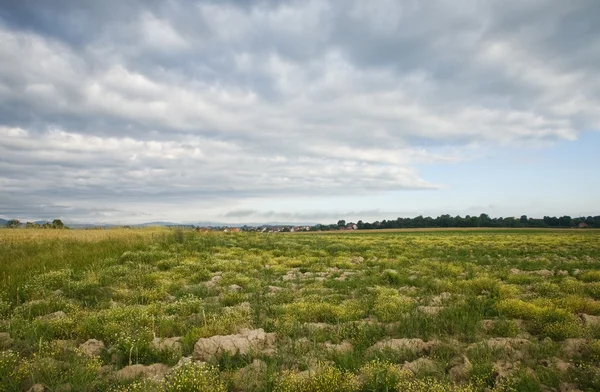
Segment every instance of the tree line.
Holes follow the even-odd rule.
[[[37,223],[39,222],[26,222],[25,224],[21,223],[18,219],[11,219],[6,222],[6,227],[11,228],[18,228],[22,227],[29,228],[57,229],[69,229],[63,223],[60,219],[55,219],[51,222]]]
[[[413,218],[399,218],[392,220],[386,220],[370,222],[364,222],[360,219],[356,224],[352,223],[347,224],[345,220],[340,220],[337,224],[327,225],[316,225],[313,230],[338,230],[341,228],[354,228],[350,226],[356,225],[356,229],[383,229],[406,228],[470,228],[474,227],[505,228],[561,228],[584,227],[593,227],[600,228],[600,216],[577,217],[573,218],[569,216],[554,217],[548,216],[541,218],[533,218],[523,215],[519,218],[513,217],[502,217],[492,218],[487,214],[483,213],[478,216],[452,216],[448,214],[441,215],[435,218],[420,215]]]

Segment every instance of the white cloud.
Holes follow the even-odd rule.
[[[593,55],[600,53],[600,39],[583,28],[581,42],[574,36],[562,48],[566,56],[558,58],[553,44],[567,19],[573,29],[584,24],[585,15],[573,6],[555,2],[556,10],[547,9],[543,2],[416,2],[381,1],[340,3],[325,1],[271,3],[201,2],[197,6],[175,2],[160,6],[131,2],[132,17],[125,21],[97,8],[99,28],[91,17],[88,35],[72,38],[69,28],[82,27],[80,22],[70,24],[67,9],[62,26],[42,29],[33,19],[28,27],[0,22],[0,162],[8,169],[0,175],[0,183],[14,195],[31,192],[60,206],[79,203],[78,195],[114,203],[118,195],[160,203],[167,198],[179,198],[192,205],[197,197],[238,201],[275,195],[374,194],[397,189],[436,189],[445,186],[422,177],[417,168],[423,164],[450,164],[475,158],[496,147],[544,146],[564,140],[575,140],[584,130],[600,128],[600,85]]]

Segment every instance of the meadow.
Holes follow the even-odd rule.
[[[0,391],[349,391],[600,391],[600,230],[464,230],[345,233],[204,233],[156,228],[105,230],[0,230]]]

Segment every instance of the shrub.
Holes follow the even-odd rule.
[[[566,297],[556,301],[559,306],[571,312],[576,313],[581,313],[596,314],[600,313],[600,301],[596,301],[589,298],[574,295],[570,295]]]
[[[580,294],[584,292],[586,287],[585,283],[582,282],[572,277],[565,277],[559,284],[562,292],[568,294]]]
[[[498,337],[515,337],[519,333],[519,329],[517,324],[512,320],[501,319],[495,322],[490,330],[488,331],[490,335]]]
[[[284,371],[279,379],[275,383],[274,392],[351,392],[360,390],[361,384],[357,376],[353,374],[328,365],[320,365],[312,374],[304,375],[288,371]]]
[[[396,385],[396,390],[404,392],[476,392],[482,389],[479,385],[473,383],[459,384],[452,382],[444,381],[433,378],[418,379],[411,377],[404,377]]]
[[[409,373],[405,370],[400,365],[377,359],[369,362],[361,367],[359,371],[360,376],[364,383],[363,390],[374,391],[394,390],[401,379],[408,377]]]
[[[599,298],[600,300],[600,282],[592,282],[585,285],[585,290],[589,296],[590,295],[593,298],[598,300]]]
[[[20,371],[25,377],[36,383],[41,383],[47,386],[51,390],[55,390],[60,386],[69,383],[73,390],[85,392],[95,390],[94,385],[96,382],[101,363],[98,358],[88,356],[78,350],[68,349],[66,350],[58,345],[44,343],[39,345],[39,352],[35,353],[33,356],[22,361]]]
[[[220,377],[218,370],[214,367],[206,364],[188,363],[176,369],[167,376],[164,381],[164,392],[227,392],[226,386]]]
[[[546,336],[551,338],[554,340],[563,340],[567,338],[573,338],[581,336],[582,332],[582,329],[576,316],[566,310],[558,308],[543,308],[536,316],[534,320],[534,328],[542,336]]]
[[[2,318],[10,316],[11,310],[11,303],[5,300],[0,298],[0,317],[2,317]]]
[[[414,301],[412,298],[405,296],[399,294],[397,290],[389,288],[377,287],[377,292],[375,302],[373,306],[373,313],[381,322],[391,322],[399,320],[400,318],[414,306]]]
[[[20,385],[26,375],[20,371],[20,367],[21,359],[18,353],[10,350],[5,351],[0,351],[0,390],[5,391],[15,391],[20,390]]]
[[[600,271],[596,270],[592,271],[588,271],[584,273],[579,276],[579,279],[585,282],[600,282]]]
[[[529,320],[534,319],[541,309],[537,306],[535,304],[518,299],[506,299],[498,302],[496,306],[499,313],[504,315],[510,318],[517,318]]]
[[[587,391],[596,391],[600,390],[600,374],[598,371],[596,366],[588,364],[583,363],[579,363],[573,367],[571,371],[573,380],[580,389]]]
[[[295,302],[291,304],[287,304],[283,306],[283,312],[295,318],[301,322],[330,322],[328,323],[338,322],[340,311],[337,306],[330,303],[324,302],[300,301],[302,302]]]

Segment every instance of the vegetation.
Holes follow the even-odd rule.
[[[45,222],[27,222],[23,225],[18,219],[12,219],[7,221],[6,222],[6,227],[14,229],[15,228],[24,227],[28,229],[37,229],[41,228],[46,229],[68,229],[60,219],[54,219],[51,223],[47,221]]]
[[[155,228],[130,230],[0,230],[0,391],[22,391],[38,383],[53,391],[488,391],[598,390],[600,383],[600,230],[525,231],[509,230],[438,231],[292,234],[218,233]]]
[[[569,216],[556,217],[544,216],[543,219],[529,218],[524,214],[520,218],[510,217],[500,217],[492,218],[487,214],[483,213],[478,216],[452,216],[447,214],[441,215],[435,218],[419,216],[412,218],[400,218],[389,220],[376,221],[371,223],[360,221],[356,222],[356,228],[361,230],[376,229],[423,228],[473,228],[477,227],[490,228],[553,228],[592,227],[600,228],[600,216],[593,216],[573,218]],[[355,226],[351,223],[347,225],[346,220],[339,220],[337,224],[327,225],[317,225],[312,228],[313,231],[322,230],[320,231],[336,230],[342,227]]]

